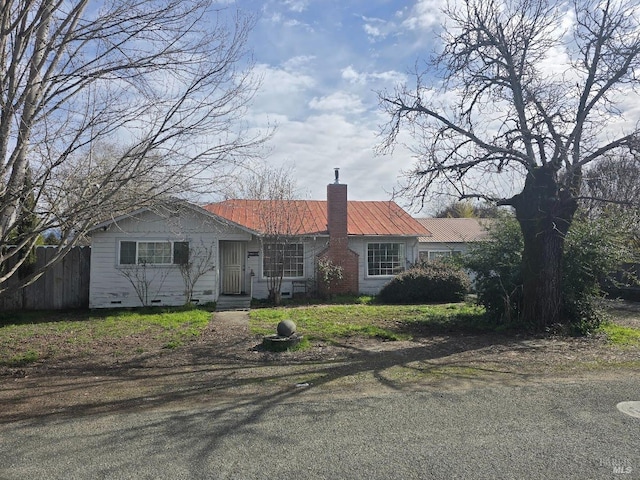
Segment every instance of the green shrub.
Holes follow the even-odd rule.
[[[455,302],[463,300],[470,287],[470,281],[468,275],[460,268],[448,263],[435,262],[431,263],[422,263],[398,275],[382,288],[379,294],[379,299],[386,303],[414,303],[437,302]]]
[[[603,317],[597,306],[599,298],[603,295],[600,287],[601,283],[628,255],[628,250],[625,246],[627,235],[619,222],[609,218],[590,220],[582,219],[578,216],[574,221],[565,239],[562,269],[562,312],[573,333],[585,334],[597,329]],[[522,280],[521,269],[523,241],[519,225],[513,216],[503,216],[490,228],[487,240],[474,245],[464,259],[464,265],[475,273],[475,287],[478,297],[478,302],[486,308],[487,314],[497,324],[520,324],[522,305]]]
[[[598,305],[598,300],[604,295],[601,286],[604,280],[612,274],[631,254],[628,245],[628,236],[623,224],[613,215],[589,221],[578,219],[574,221],[566,237],[563,266],[563,314],[570,319],[572,328],[576,333],[583,334],[593,331],[599,327],[603,319],[603,312]]]
[[[504,215],[490,225],[488,239],[473,245],[463,259],[464,266],[474,272],[474,288],[477,294],[478,303],[484,306],[488,316],[498,325],[519,323],[522,307],[522,283],[521,266],[524,243],[519,225],[515,218],[510,215]]]

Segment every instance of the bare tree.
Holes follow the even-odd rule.
[[[636,255],[640,255],[640,156],[623,155],[622,157],[606,157],[596,163],[584,175],[580,206],[590,220],[604,216],[614,217],[617,222],[621,222],[628,232],[633,247],[636,251]]]
[[[418,141],[416,166],[408,172],[403,192],[423,201],[438,193],[454,191],[457,197],[483,199],[514,207],[523,234],[524,320],[540,328],[567,321],[561,317],[561,270],[564,240],[576,212],[584,167],[591,162],[626,151],[636,152],[640,144],[636,118],[625,116],[625,99],[637,98],[640,66],[640,13],[636,2],[612,0],[575,0],[573,6],[542,0],[469,0],[464,2],[452,2],[445,11],[447,21],[442,37],[444,48],[434,63],[434,72],[443,72],[442,90],[447,94],[440,97],[433,86],[426,85],[427,75],[418,73],[416,89],[400,88],[394,93],[380,93],[381,103],[392,119],[384,130],[383,152],[398,142],[401,129],[407,129]],[[504,195],[504,186],[514,185],[520,193]],[[503,186],[502,199],[499,189],[490,189],[491,184]]]
[[[199,245],[191,246],[183,253],[184,257],[177,262],[179,266],[180,271],[185,287],[185,303],[188,305],[192,303],[196,283],[207,273],[215,269],[215,250],[212,244],[207,245],[203,242]]]
[[[250,135],[241,120],[260,80],[252,74],[252,61],[246,49],[247,36],[253,25],[253,18],[218,6],[215,0],[108,0],[96,3],[85,0],[4,0],[0,16],[0,246],[15,244],[15,249],[0,248],[0,266],[11,266],[0,270],[0,291],[4,290],[22,262],[9,262],[11,255],[26,258],[41,234],[55,230],[60,238],[58,253],[49,263],[57,262],[80,239],[91,225],[147,204],[161,197],[195,195],[205,186],[211,192],[213,179],[222,176],[226,169],[258,154],[267,134]],[[29,234],[14,235],[22,216],[33,215],[38,219]],[[31,194],[36,199],[35,208],[29,208],[25,201]],[[23,283],[33,282],[43,270],[35,272]]]
[[[147,263],[138,263],[119,270],[119,274],[128,280],[132,286],[142,306],[151,306],[153,302],[157,297],[163,287],[167,277],[170,272],[166,269],[161,269],[147,268]]]
[[[483,203],[474,204],[467,200],[468,201],[460,201],[452,202],[440,209],[435,214],[435,218],[496,218],[499,214],[498,208],[494,205]]]
[[[605,157],[594,164],[592,168],[585,172],[583,179],[583,187],[581,195],[581,203],[587,211],[595,215],[612,208],[616,210],[630,210],[637,212],[640,208],[640,156],[633,157],[628,155],[624,155],[620,157]]]
[[[234,196],[251,200],[259,222],[261,248],[263,256],[263,273],[267,280],[268,300],[277,305],[281,302],[281,289],[284,277],[292,271],[296,266],[293,258],[298,258],[301,253],[296,250],[302,248],[300,237],[303,228],[306,209],[306,203],[295,199],[297,190],[295,180],[291,169],[284,167],[274,168],[263,164],[262,168],[247,172],[239,187],[239,191],[233,192]]]

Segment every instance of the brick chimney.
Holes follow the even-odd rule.
[[[348,248],[348,215],[347,184],[339,184],[339,169],[335,168],[335,181],[327,186],[327,216],[329,239],[329,247],[318,256],[329,260],[335,265],[342,266],[342,280],[333,282],[329,285],[325,285],[320,277],[318,283],[321,293],[328,294],[338,294],[359,293],[358,270],[358,254]]]
[[[347,248],[348,240],[348,213],[347,190],[347,184],[339,184],[339,169],[335,168],[335,179],[334,183],[327,185],[327,211],[329,239],[330,244],[338,248]]]

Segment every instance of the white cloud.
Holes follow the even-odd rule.
[[[285,71],[296,71],[305,69],[317,58],[313,55],[300,55],[288,59],[282,64]]]
[[[373,41],[386,38],[388,35],[395,27],[394,25],[389,23],[384,20],[377,18],[372,18],[363,16],[362,19],[364,23],[363,28],[369,39]]]
[[[601,144],[605,144],[610,142],[614,139],[629,134],[637,129],[637,123],[640,118],[640,93],[627,86],[616,92],[612,92],[610,98],[619,110],[619,114],[606,113],[596,120],[602,121],[601,125],[596,124],[596,128],[600,127],[598,134],[598,139]]]
[[[359,96],[345,92],[340,91],[323,97],[313,97],[309,103],[309,107],[315,110],[326,111],[331,111],[349,113],[361,113],[366,110]]]
[[[300,72],[287,68],[276,68],[263,64],[257,64],[254,72],[262,77],[262,86],[261,90],[272,92],[292,92],[304,90],[310,88],[315,85],[315,80],[310,76]]]
[[[272,23],[276,23],[278,24],[282,22],[282,14],[279,12],[273,12],[268,18]]]
[[[442,9],[447,3],[443,0],[419,0],[411,10],[408,15],[408,17],[403,22],[403,27],[413,30],[420,29],[427,29],[435,25],[438,25],[442,23],[443,19]]]
[[[309,2],[308,0],[284,0],[284,2],[283,2],[289,9],[290,10],[294,12],[300,13],[306,10],[308,6]]]
[[[301,27],[309,31],[313,31],[313,27],[305,21],[303,13],[307,10],[309,4],[309,0],[286,0],[281,4],[265,3],[261,9],[266,20],[285,27]],[[280,7],[285,6],[285,11]],[[298,18],[290,18],[293,15]]]
[[[316,86],[316,81],[311,75],[298,71],[275,67],[264,64],[257,64],[254,72],[262,77],[262,84],[254,99],[252,108],[254,113],[268,112],[272,115],[284,114],[290,117],[298,117],[304,114],[307,101],[307,92]]]
[[[366,82],[366,75],[358,73],[350,64],[349,66],[343,69],[341,73],[342,78],[352,83],[356,83],[363,84]]]
[[[369,37],[385,37],[386,35],[387,34],[382,33],[379,27],[376,27],[370,24],[365,24],[363,28]]]
[[[397,183],[398,163],[375,157],[374,148],[379,139],[376,137],[377,127],[371,123],[351,122],[345,116],[333,113],[310,116],[302,121],[288,121],[280,119],[277,131],[271,143],[273,150],[268,162],[275,164],[296,164],[296,169],[298,186],[307,193],[308,198],[321,200],[326,198],[326,185],[333,180],[333,167],[341,167],[341,181],[349,185],[349,200],[389,200],[389,193]]]
[[[579,77],[571,65],[571,60],[569,50],[571,42],[572,33],[576,25],[575,13],[572,8],[567,8],[563,13],[559,22],[553,24],[548,27],[544,36],[555,39],[555,44],[548,48],[545,56],[536,66],[541,73],[547,78],[555,77],[558,81],[565,82],[580,82]]]
[[[351,64],[341,71],[341,75],[344,80],[346,80],[352,84],[358,84],[360,85],[371,84],[372,82],[397,85],[406,81],[406,75],[396,71],[392,70],[380,72],[369,73],[356,71]]]
[[[400,83],[404,83],[406,80],[406,75],[400,72],[395,71],[391,70],[389,71],[381,72],[370,74],[369,73],[369,77],[377,80],[381,80],[385,83],[393,84],[396,85]]]
[[[314,28],[310,24],[295,18],[290,18],[282,14],[282,12],[274,12],[269,15],[265,17],[271,22],[279,26],[274,28],[288,27],[286,28],[292,28],[292,29],[297,27],[302,30],[308,32],[314,32]]]

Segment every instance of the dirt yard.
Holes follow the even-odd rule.
[[[146,353],[122,355],[116,346],[97,342],[91,352],[71,352],[54,363],[44,360],[25,367],[0,369],[0,422],[38,417],[74,415],[147,408],[181,408],[216,402],[235,402],[270,399],[294,398],[311,391],[323,395],[376,395],[391,391],[437,388],[452,389],[495,383],[521,384],[539,381],[574,381],[584,375],[617,375],[629,371],[640,372],[640,347],[611,346],[604,335],[586,338],[538,337],[515,335],[422,335],[417,331],[411,341],[389,341],[355,338],[332,344],[317,342],[305,351],[277,353],[264,351],[260,346],[261,338],[249,334],[247,321],[241,316],[214,314],[205,333],[191,343],[172,350],[146,344],[146,338],[128,338],[128,343],[146,345]],[[640,304],[618,303],[614,311],[616,323],[640,328]]]

